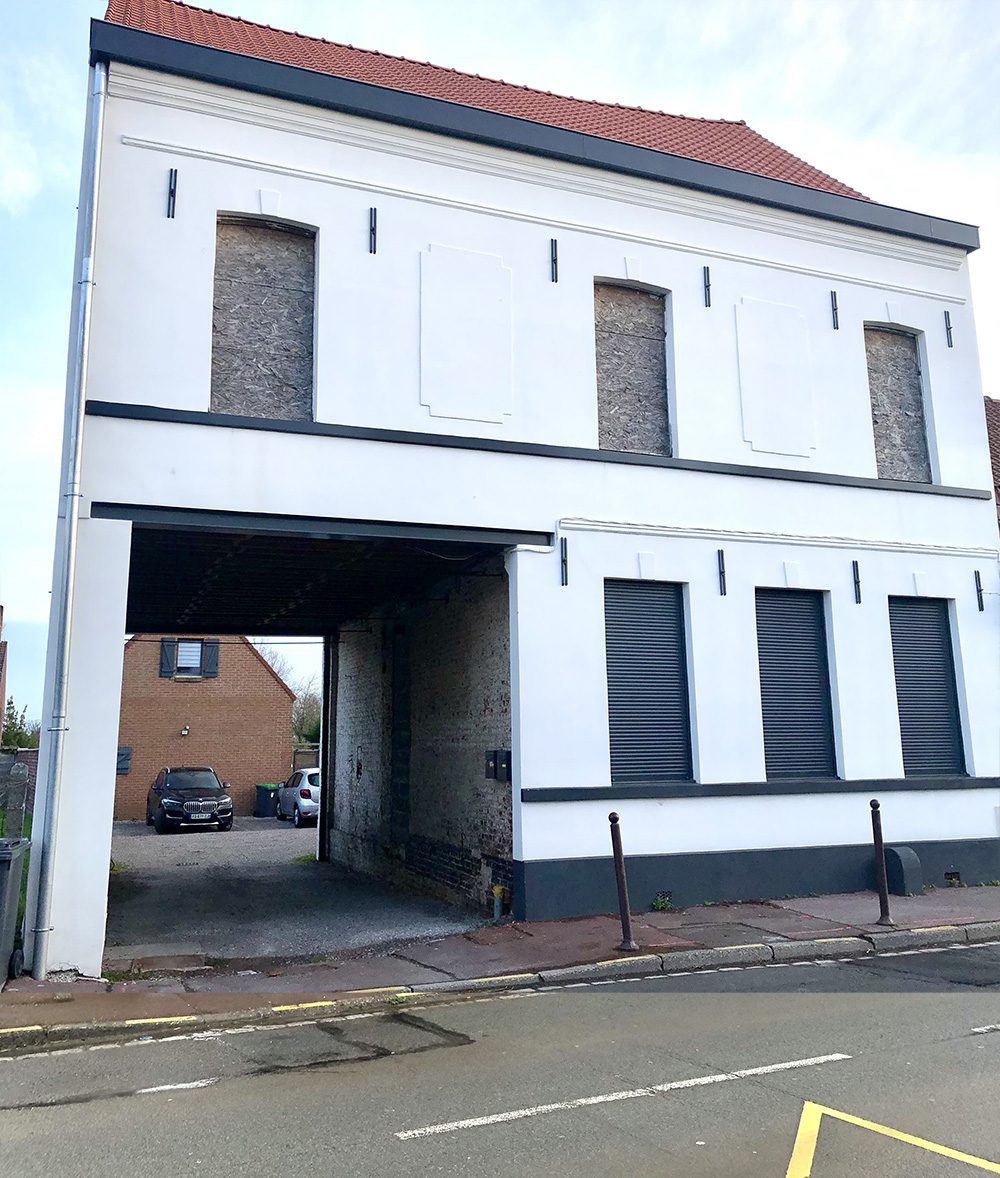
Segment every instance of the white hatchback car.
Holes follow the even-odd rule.
[[[296,770],[278,790],[276,818],[280,821],[290,817],[295,827],[301,827],[318,821],[320,805],[320,773],[318,767]]]

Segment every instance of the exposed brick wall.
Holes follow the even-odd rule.
[[[670,456],[671,451],[667,396],[665,334],[665,295],[615,285],[596,283],[594,290],[595,333],[599,428],[599,445],[603,449]]]
[[[458,578],[438,591],[446,598],[407,611],[404,615],[356,632],[354,623],[341,634],[339,650],[336,773],[330,846],[332,857],[357,869],[387,875],[454,900],[485,906],[492,884],[511,885],[511,783],[485,779],[485,750],[510,747],[510,665],[507,578],[500,567],[496,576]]]
[[[235,637],[220,637],[218,677],[188,680],[159,677],[160,635],[143,634],[132,637],[125,647],[119,740],[119,745],[133,747],[129,774],[116,776],[115,818],[144,819],[147,791],[161,767],[204,764],[213,767],[222,781],[230,783],[236,814],[252,813],[255,783],[283,781],[291,771],[292,753],[291,715],[293,695],[246,640]],[[190,727],[188,736],[179,735],[184,725]]]
[[[511,784],[485,778],[485,752],[489,749],[508,749],[511,743],[510,662],[507,577],[502,574],[461,579],[447,591],[447,599],[416,610],[409,619],[411,696],[410,833],[406,865],[434,877],[428,859],[434,844],[439,848],[444,881],[477,903],[484,902],[494,878],[490,860],[510,860],[512,845]],[[410,853],[419,839],[418,867]]]
[[[383,640],[384,622],[352,623],[342,629],[339,641],[335,771],[330,849],[331,857],[360,871],[380,873],[384,870],[384,850],[388,841],[391,696],[391,658]]]
[[[913,335],[882,328],[866,327],[864,333],[878,474],[879,478],[930,483],[931,478],[917,342]]]

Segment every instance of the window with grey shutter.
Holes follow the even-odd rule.
[[[782,589],[757,589],[756,594],[756,618],[766,770],[767,779],[837,776],[823,597],[820,592]]]
[[[126,775],[129,773],[132,754],[132,746],[120,746],[117,751],[117,756],[116,775]]]
[[[948,602],[941,599],[890,596],[888,604],[904,768],[905,776],[964,773],[966,769],[957,694]]]
[[[606,580],[605,585],[606,638],[612,782],[619,783],[688,780],[692,777],[691,747],[683,595],[682,585],[641,581]]]
[[[604,283],[595,283],[594,299],[599,441],[600,449],[671,456],[671,445],[668,412],[666,364],[666,298],[664,294]]]
[[[220,217],[217,227],[213,306],[210,407],[213,412],[286,420],[313,420],[313,348],[314,330],[315,234],[308,230],[264,219]]]

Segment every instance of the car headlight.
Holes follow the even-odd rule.
[[[232,807],[232,799],[227,796],[222,796],[218,801],[218,808],[223,809],[227,809]]]
[[[174,799],[164,799],[162,802],[164,809],[183,809],[183,804],[181,801]]]

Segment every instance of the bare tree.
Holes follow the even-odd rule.
[[[292,681],[293,671],[292,664],[285,654],[275,647],[267,644],[255,643],[256,649],[281,679],[294,690],[296,689]]]
[[[295,693],[292,709],[292,729],[293,741],[296,746],[319,743],[320,721],[322,701],[315,677],[304,679],[295,679],[291,662],[280,650],[271,645],[255,643],[256,648],[272,668]]]
[[[296,745],[318,744],[319,740],[322,699],[314,678],[310,678],[297,684],[296,695],[292,710],[292,720],[293,740]]]

